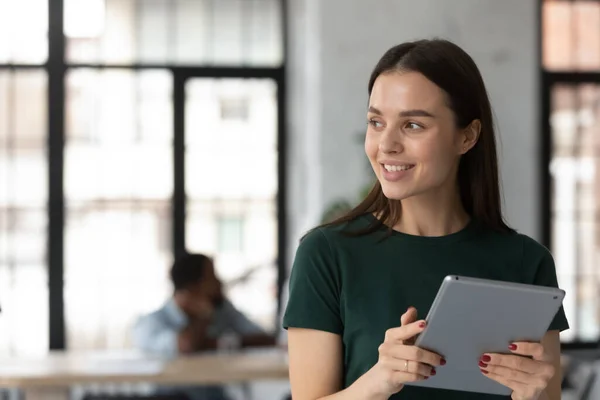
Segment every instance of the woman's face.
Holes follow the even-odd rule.
[[[449,188],[455,190],[456,175],[460,155],[465,153],[475,144],[477,135],[473,129],[460,130],[456,128],[454,114],[447,104],[446,95],[439,87],[417,72],[392,72],[380,75],[376,80],[370,97],[368,116],[368,126],[365,143],[365,150],[375,173],[387,198],[397,200]]]

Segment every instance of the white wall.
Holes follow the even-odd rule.
[[[340,197],[354,199],[369,175],[362,145],[356,138],[366,127],[367,84],[370,72],[382,54],[390,47],[404,41],[437,36],[451,40],[463,47],[476,60],[486,82],[496,116],[500,135],[500,160],[504,186],[505,210],[509,222],[520,231],[539,238],[538,154],[539,150],[538,114],[537,5],[536,0],[360,0],[290,0],[289,109],[289,234],[288,258],[291,263],[300,234],[318,222],[321,213],[328,203]]]

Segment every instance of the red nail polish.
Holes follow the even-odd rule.
[[[425,381],[426,380],[430,378],[427,376],[424,377]]]
[[[517,345],[515,344],[510,344],[509,347],[509,349],[513,351],[517,350]]]
[[[487,355],[483,355],[485,356],[482,356],[481,361],[485,362],[489,362],[491,361],[491,357]]]
[[[436,371],[437,370],[433,369],[431,371],[431,376],[432,376],[436,375]]]
[[[480,367],[485,368],[489,365],[484,363],[485,362],[480,361],[479,364]]]
[[[489,372],[485,370],[482,369],[481,372],[485,374],[488,374]]]
[[[420,322],[418,326],[421,328],[424,328],[426,324],[425,322]]]
[[[446,364],[447,362],[443,357],[440,361],[440,365],[442,365],[442,366]]]

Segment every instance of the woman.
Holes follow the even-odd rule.
[[[341,399],[492,399],[498,396],[406,386],[407,382],[427,379],[446,363],[440,356],[415,347],[412,343],[415,336],[425,329],[425,321],[416,317],[426,315],[444,277],[453,274],[557,287],[557,279],[552,256],[542,245],[508,227],[502,217],[495,138],[491,107],[482,78],[473,60],[458,46],[443,40],[425,40],[398,45],[386,52],[373,71],[369,84],[368,125],[365,140],[365,150],[377,178],[376,184],[365,200],[347,215],[306,235],[298,248],[290,280],[290,296],[284,320],[288,333],[291,384],[293,400]],[[512,389],[513,400],[560,399],[560,331],[569,328],[562,308],[541,343],[507,343],[508,355],[482,354],[479,364],[482,374]]]

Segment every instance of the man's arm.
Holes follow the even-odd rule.
[[[276,346],[276,337],[272,335],[267,334],[263,329],[253,322],[237,309],[228,301],[225,305],[228,322],[231,327],[241,338],[241,343],[242,347]]]
[[[178,333],[177,340],[178,351],[182,354],[188,354],[203,350],[214,349],[216,348],[217,344],[216,340],[207,337],[207,331],[209,324],[209,320],[196,319],[192,319],[187,327],[186,327]]]
[[[187,354],[202,350],[216,348],[216,341],[210,339],[205,335],[210,321],[201,319],[191,319],[187,326],[179,330],[174,328],[157,317],[147,316],[141,319],[136,325],[133,332],[133,339],[136,347],[146,352],[163,356],[171,357],[181,354]]]
[[[169,328],[167,324],[163,323],[158,316],[150,314],[139,319],[133,329],[133,340],[135,347],[145,352],[170,357],[176,356],[179,353],[178,348],[178,332]]]

